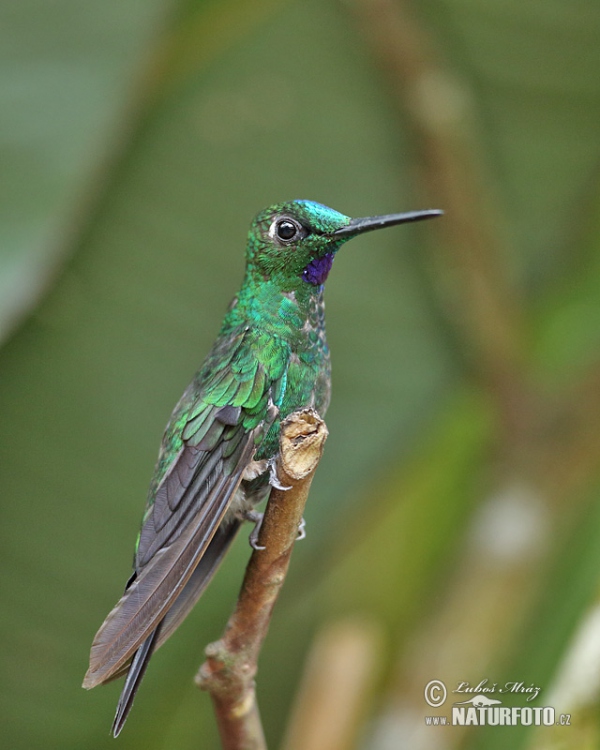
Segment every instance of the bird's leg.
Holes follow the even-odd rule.
[[[258,538],[263,520],[264,514],[254,510],[245,510],[241,516],[243,520],[244,520],[254,523],[254,527],[251,532],[249,539],[250,546],[255,550],[263,550],[267,548],[258,544]],[[306,538],[306,523],[303,516],[297,529],[298,531],[296,541],[300,541]]]
[[[267,548],[258,544],[258,538],[263,520],[264,514],[252,509],[246,509],[239,514],[239,516],[242,520],[251,522],[255,525],[250,534],[249,539],[250,546],[255,550],[263,550]],[[296,540],[297,542],[306,538],[306,523],[304,517],[302,517],[298,529]]]
[[[250,546],[255,550],[263,550],[267,548],[258,544],[258,538],[263,519],[264,514],[251,509],[246,509],[241,515],[242,519],[254,523],[254,527],[251,532],[249,539]]]

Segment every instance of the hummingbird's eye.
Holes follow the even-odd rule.
[[[302,227],[296,222],[288,218],[284,218],[275,222],[274,229],[274,233],[277,238],[284,243],[288,243],[296,239],[299,239],[302,235]]]

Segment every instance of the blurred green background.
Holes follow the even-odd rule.
[[[0,337],[1,649],[0,718],[3,748],[102,748],[115,746],[107,734],[121,685],[81,690],[92,637],[129,576],[132,548],[161,434],[171,409],[210,346],[242,275],[245,234],[252,215],[271,202],[293,198],[315,199],[353,216],[439,206],[447,211],[440,221],[365,236],[340,253],[327,288],[328,334],[335,369],[328,443],[309,500],[306,541],[299,545],[260,662],[258,694],[269,745],[291,750],[599,747],[600,631],[598,620],[600,565],[600,6],[593,0],[435,0],[256,1],[24,0],[0,8]],[[192,684],[205,644],[218,637],[233,606],[249,550],[243,534],[202,601],[168,645],[155,655],[119,745],[123,750],[219,747],[209,699]],[[479,681],[541,686],[536,703],[573,715],[571,728],[466,730],[425,726],[424,716],[450,714],[427,706],[422,693],[428,681]]]

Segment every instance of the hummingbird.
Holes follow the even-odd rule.
[[[331,388],[330,354],[325,335],[324,285],[338,251],[346,241],[368,231],[439,216],[440,210],[426,210],[354,219],[314,201],[294,200],[273,205],[260,212],[251,223],[247,239],[245,275],[240,290],[230,304],[213,347],[172,413],[163,437],[135,547],[133,572],[119,601],[105,619],[94,639],[83,687],[88,689],[126,675],[112,728],[113,737],[119,736],[151,656],[174,632],[202,594],[245,519],[256,523],[249,542],[257,549],[257,530],[261,515],[255,509],[278,483],[275,470],[281,421],[296,410],[311,406],[323,417],[329,404]]]

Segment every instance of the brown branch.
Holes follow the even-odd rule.
[[[211,694],[224,750],[267,750],[255,693],[255,679],[259,654],[269,626],[274,606],[285,579],[313,476],[320,459],[328,432],[325,423],[313,409],[305,409],[292,414],[281,424],[280,453],[276,466],[279,483],[289,490],[272,489],[257,543],[264,549],[254,551],[249,562],[236,607],[227,624],[223,637],[206,648],[206,661],[199,670],[196,680],[198,686]]]

